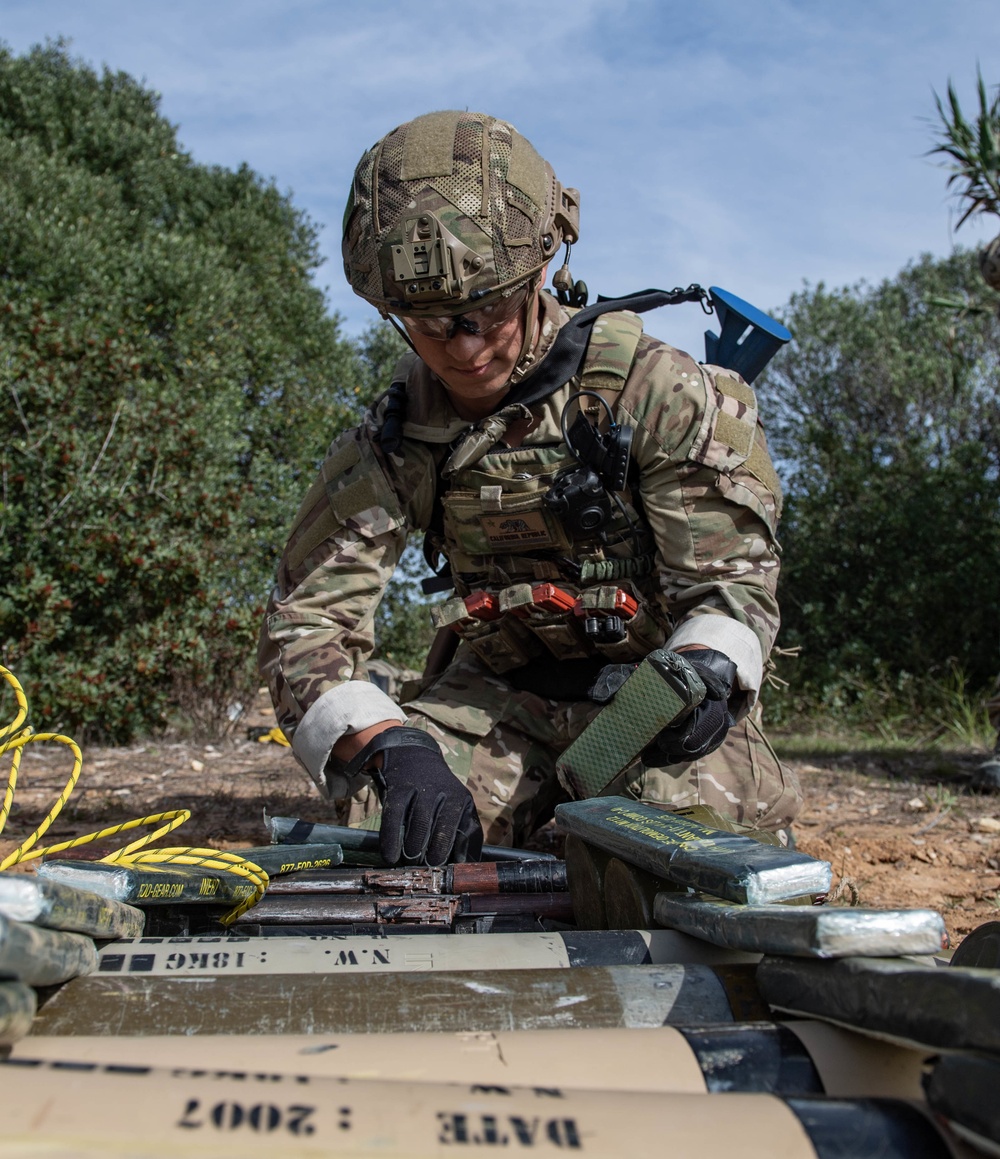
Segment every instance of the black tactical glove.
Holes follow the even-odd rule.
[[[363,770],[377,753],[383,754],[381,768],[368,768],[382,804],[380,851],[383,861],[390,866],[406,863],[434,865],[480,860],[483,838],[482,829],[471,794],[446,765],[437,741],[421,730],[409,727],[391,727],[380,733],[350,762],[349,771]]]
[[[602,667],[587,693],[588,697],[595,702],[603,705],[609,703],[640,664],[637,662],[617,663],[606,665]]]
[[[735,724],[735,712],[739,710],[744,694],[739,690],[733,691],[737,670],[735,663],[722,653],[712,649],[684,652],[683,656],[706,685],[706,695],[703,701],[679,723],[662,730],[656,738],[642,753],[642,760],[646,766],[658,766],[691,761],[712,752],[721,745],[729,728]]]

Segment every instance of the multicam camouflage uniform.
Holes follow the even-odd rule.
[[[632,425],[637,485],[622,494],[626,514],[616,513],[605,540],[570,537],[541,501],[555,471],[573,463],[560,434],[560,412],[581,383],[569,383],[529,409],[513,407],[473,425],[457,416],[443,387],[414,355],[404,359],[407,407],[401,446],[388,455],[379,443],[387,402],[380,399],[359,428],[338,436],[296,518],[262,633],[260,659],[281,724],[300,760],[325,793],[350,800],[349,822],[370,824],[379,804],[367,780],[348,782],[330,749],[340,736],[388,719],[423,728],[439,741],[451,770],[469,785],[489,843],[519,843],[565,795],[554,774],[554,761],[599,709],[592,701],[560,691],[561,674],[574,665],[596,672],[602,663],[638,659],[654,647],[701,643],[733,659],[750,709],[715,753],[688,764],[629,770],[613,788],[664,805],[705,802],[738,820],[776,829],[785,826],[801,806],[799,787],[761,733],[757,697],[779,620],[775,598],[779,491],[749,386],[726,370],[699,365],[686,354],[644,335],[637,314],[605,314],[594,325],[582,382],[611,400],[617,422]],[[548,581],[600,607],[603,592],[625,590],[640,603],[626,642],[595,647],[582,641],[578,619],[523,606],[490,623],[454,615],[452,600],[437,615],[464,636],[457,657],[444,674],[401,710],[366,681],[374,610],[411,533],[430,529],[451,563],[459,598],[481,589],[499,594],[512,609],[532,582]],[[541,354],[548,349],[568,315],[548,294],[542,294]]]

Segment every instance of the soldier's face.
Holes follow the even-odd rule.
[[[457,412],[462,418],[477,419],[492,413],[507,391],[507,383],[517,361],[524,340],[527,311],[538,311],[538,297],[536,292],[529,298],[526,307],[506,322],[483,334],[474,334],[459,328],[449,340],[438,340],[410,331],[409,337],[417,353],[444,385]]]

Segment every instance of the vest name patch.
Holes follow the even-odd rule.
[[[527,511],[522,513],[512,514],[480,515],[480,522],[484,535],[491,546],[496,548],[545,546],[556,543],[540,511]]]

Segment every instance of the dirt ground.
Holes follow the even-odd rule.
[[[953,752],[859,751],[829,755],[790,738],[783,754],[802,779],[808,803],[793,829],[800,850],[831,861],[841,904],[856,896],[862,905],[931,907],[942,912],[954,945],[984,921],[1000,919],[1000,795],[974,795],[968,788],[969,776],[984,754]],[[187,807],[192,818],[166,840],[168,844],[230,849],[267,843],[262,813],[332,820],[330,807],[319,797],[286,748],[247,739],[247,728],[274,724],[264,699],[233,735],[212,745],[163,740],[127,748],[85,748],[83,769],[77,789],[45,838],[45,845],[151,812]],[[31,832],[62,787],[70,766],[68,750],[56,744],[27,745],[15,804],[0,843],[1,856]]]
[[[804,852],[830,861],[844,901],[853,893],[863,905],[882,907],[928,907],[941,911],[954,946],[977,925],[1000,918],[1000,795],[972,793],[968,785],[973,771],[987,754],[966,752],[866,752],[788,760],[798,771],[806,793],[806,807],[793,826],[797,845]]]

